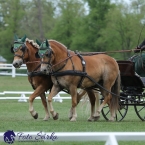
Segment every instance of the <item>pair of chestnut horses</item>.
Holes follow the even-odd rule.
[[[91,121],[99,119],[101,110],[107,102],[110,109],[110,120],[113,121],[116,115],[116,112],[119,106],[118,105],[120,90],[120,73],[118,65],[116,61],[108,55],[104,54],[81,55],[72,51],[68,50],[66,46],[54,40],[47,40],[42,43],[36,41],[36,44],[33,40],[29,40],[25,35],[22,39],[15,38],[14,46],[10,49],[14,52],[14,57],[13,64],[17,69],[24,63],[26,63],[28,71],[28,77],[29,81],[35,90],[33,94],[29,98],[29,110],[31,114],[35,119],[39,116],[33,107],[33,102],[36,97],[40,96],[44,106],[45,110],[45,115],[44,120],[48,120],[50,116],[49,117],[49,112],[47,108],[47,104],[46,100],[45,91],[50,90],[50,93],[48,97],[48,103],[50,111],[54,119],[58,119],[58,113],[54,109],[52,103],[52,98],[60,91],[64,89],[71,95],[72,99],[72,105],[70,111],[70,115],[69,117],[70,121],[76,121],[77,114],[76,113],[76,107],[80,100],[83,95],[87,92],[90,100],[91,106],[91,115],[88,120]],[[95,95],[93,88],[98,88],[102,96],[103,94],[104,99],[103,103],[95,110],[95,101],[99,104],[99,99]],[[77,91],[77,87],[85,90],[79,94]]]

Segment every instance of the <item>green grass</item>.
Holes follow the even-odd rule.
[[[31,91],[33,90],[27,78],[28,77],[23,76],[19,77],[21,76],[13,78],[10,76],[0,76],[0,92],[7,91]]]
[[[34,108],[38,113],[39,115],[37,120],[33,119],[30,114],[28,110],[29,105],[27,101],[27,103],[21,103],[17,101],[19,100],[0,100],[0,132],[4,132],[8,130],[14,130],[14,132],[18,132],[22,131],[23,132],[31,131],[58,132],[145,132],[145,122],[142,122],[137,116],[135,112],[133,107],[129,106],[129,109],[127,114],[123,121],[119,122],[108,122],[101,116],[100,120],[97,122],[88,122],[87,119],[89,117],[90,111],[88,105],[83,105],[80,103],[77,108],[77,112],[78,116],[76,122],[70,122],[68,118],[69,109],[71,106],[71,100],[64,100],[63,103],[55,102],[54,101],[53,105],[55,109],[59,114],[59,119],[55,121],[51,118],[47,121],[43,121],[43,118],[45,114],[44,111],[42,104],[40,100],[35,100],[34,103]],[[19,77],[13,78],[6,76],[0,76],[0,92],[5,91],[32,91],[32,89],[29,83],[28,82],[27,77]],[[49,144],[62,145],[60,144],[67,145],[81,145],[85,144],[96,145],[102,145],[105,143],[103,142],[50,142]],[[141,142],[119,142],[119,145],[141,145],[144,143],[140,141]],[[43,144],[47,144],[49,143],[27,143],[22,142],[23,145],[28,144],[39,144],[39,145]],[[17,142],[13,143],[17,145],[21,143]],[[4,143],[0,142],[0,144],[6,144]]]

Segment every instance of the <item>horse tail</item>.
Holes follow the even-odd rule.
[[[119,107],[120,92],[120,87],[121,83],[120,72],[119,73],[112,88],[111,91],[113,94],[112,93],[112,98],[110,104],[110,108],[111,110],[115,110],[115,112],[116,114]]]

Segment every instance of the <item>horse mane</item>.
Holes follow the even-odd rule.
[[[67,50],[67,47],[63,44],[55,40],[50,39],[50,40],[47,41],[54,43],[59,47],[64,48]]]
[[[25,42],[27,42],[33,46],[37,49],[39,49],[40,48],[38,44],[33,41],[35,40],[31,40],[27,38],[26,38]]]

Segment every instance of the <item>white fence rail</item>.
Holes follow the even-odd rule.
[[[21,76],[27,76],[27,74],[23,74],[17,73],[18,68],[17,70],[12,64],[0,64],[0,75],[11,75],[12,77]],[[24,64],[18,69],[21,70],[27,70],[27,68],[25,64]]]
[[[37,141],[35,142],[46,141],[85,141],[104,141],[105,143],[105,145],[118,145],[118,141],[145,141],[145,132],[54,132],[56,133],[48,132],[14,132],[16,136],[15,139],[15,141],[24,142],[31,142]],[[0,141],[4,141],[4,133],[0,132]],[[40,138],[41,135],[44,138]],[[143,143],[144,145],[144,142]]]
[[[9,100],[14,99],[18,99],[19,102],[28,102],[26,101],[30,98],[25,96],[28,95],[29,95],[33,93],[34,92],[20,91],[2,91],[4,92],[0,92],[0,100],[4,100],[9,99]],[[71,97],[63,97],[61,96],[68,94],[62,91],[60,92],[59,93],[59,94],[54,97],[53,98],[54,102],[62,102],[64,98],[65,99],[71,99]],[[6,97],[8,96],[4,97],[4,95],[21,95],[18,97]],[[36,99],[40,99],[40,97],[36,97]],[[47,95],[50,93],[48,92],[45,94]]]

